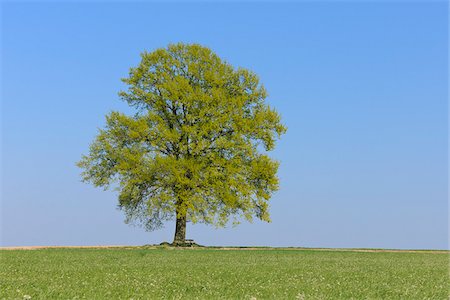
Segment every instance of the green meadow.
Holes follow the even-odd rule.
[[[235,249],[229,250],[209,248],[186,249],[130,247],[126,248],[70,248],[27,250],[1,250],[0,285],[0,299],[364,299],[448,299],[450,283],[448,271],[449,265],[449,251],[406,251],[392,252],[378,251],[372,252],[341,250],[283,249]]]

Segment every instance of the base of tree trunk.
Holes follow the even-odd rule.
[[[188,244],[184,241],[175,241],[170,244],[170,245],[174,247],[184,247]]]
[[[177,247],[205,247],[196,243],[176,242],[178,243],[173,242],[173,243],[164,242],[160,244],[160,246]]]

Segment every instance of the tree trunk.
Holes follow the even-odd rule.
[[[173,245],[177,246],[179,245],[183,245],[185,244],[186,234],[186,216],[178,216],[178,214],[177,213],[176,220],[176,225],[174,238]]]

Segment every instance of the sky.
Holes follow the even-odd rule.
[[[62,3],[3,2],[1,21],[1,136],[1,246],[37,245],[140,245],[172,241],[175,224],[169,221],[163,229],[152,232],[124,224],[124,216],[117,208],[117,192],[92,187],[80,181],[80,170],[75,165],[105,122],[104,116],[112,110],[133,112],[116,94],[125,87],[120,79],[127,76],[129,69],[140,62],[140,53],[178,42],[197,43],[207,46],[232,65],[247,68],[258,74],[269,93],[268,103],[280,113],[288,130],[270,156],[280,161],[280,189],[271,199],[271,223],[243,221],[239,226],[220,229],[200,224],[188,224],[187,237],[205,245],[237,245],[422,249],[448,249],[448,103],[448,5],[445,1],[377,2],[338,1],[334,2],[254,2],[210,3],[78,2]]]

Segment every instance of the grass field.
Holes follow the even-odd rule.
[[[425,251],[411,252],[373,252],[271,249],[236,250],[198,249],[187,250],[128,248],[113,248],[109,249],[52,249],[30,250],[2,250],[0,269],[0,299],[141,299],[156,298],[179,299],[329,299],[376,299],[448,299],[450,283],[448,272],[449,264],[449,253]]]

